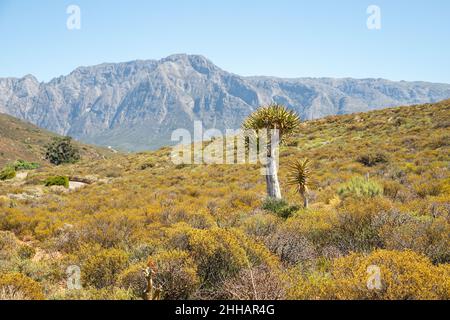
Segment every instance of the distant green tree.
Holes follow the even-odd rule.
[[[81,159],[80,153],[77,147],[73,145],[71,137],[65,137],[61,138],[57,137],[53,138],[52,142],[47,145],[46,148],[45,158],[51,163],[55,165],[59,165],[69,163],[75,163]]]

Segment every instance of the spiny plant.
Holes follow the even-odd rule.
[[[337,193],[343,198],[353,197],[354,198],[372,198],[383,194],[383,187],[376,182],[371,180],[367,177],[365,178],[357,176],[353,178],[348,182],[342,185],[338,188]]]
[[[296,160],[289,164],[290,171],[288,177],[288,185],[295,187],[296,192],[302,197],[304,204],[304,208],[308,208],[309,203],[308,194],[311,179],[310,160],[306,158],[302,160]]]
[[[267,191],[269,198],[274,198],[281,199],[281,191],[278,178],[276,158],[275,154],[278,143],[283,144],[285,143],[287,139],[297,132],[300,124],[300,118],[294,111],[290,110],[284,106],[276,104],[260,107],[245,120],[242,126],[246,132],[252,132],[256,138],[262,130],[267,130],[267,156],[266,173]],[[272,145],[272,142],[276,142],[276,145]],[[273,131],[277,131],[278,135]]]

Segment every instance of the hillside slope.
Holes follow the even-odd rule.
[[[7,239],[9,244],[22,241],[31,248],[0,246],[1,272],[9,273],[20,270],[39,285],[49,299],[140,299],[145,288],[142,270],[147,265],[154,267],[156,284],[161,286],[164,299],[281,299],[450,299],[450,100],[439,103],[389,109],[365,113],[331,117],[303,123],[300,134],[281,149],[280,182],[287,204],[276,204],[265,201],[265,184],[258,165],[174,165],[170,160],[170,147],[153,152],[118,156],[113,159],[86,161],[73,165],[40,169],[30,173],[24,184],[0,183],[0,238]],[[302,200],[286,185],[289,161],[307,156],[312,162],[312,179],[309,210],[301,208]],[[42,186],[43,179],[56,175],[97,176],[91,184],[72,192]],[[66,290],[64,269],[71,265],[81,266],[83,290]],[[367,285],[367,267],[377,265],[382,273],[382,287],[373,291]],[[38,196],[26,197],[37,188],[42,188]]]
[[[41,83],[30,74],[20,79],[12,78],[0,79],[0,111],[28,121],[59,134],[70,135],[84,142],[130,150],[150,150],[169,144],[172,131],[179,128],[192,129],[194,120],[201,120],[206,128],[231,129],[239,128],[241,121],[258,106],[274,102],[283,104],[297,111],[302,118],[309,120],[331,115],[352,113],[402,105],[434,102],[450,98],[450,85],[421,82],[395,82],[382,79],[346,79],[314,78],[283,79],[271,77],[243,77],[221,69],[203,56],[178,54],[159,60],[134,61],[123,63],[111,63],[78,68],[68,75],[54,79],[47,83]]]
[[[15,161],[19,159],[35,162],[45,162],[43,156],[45,149],[45,145],[49,143],[53,137],[57,137],[58,135],[8,115],[0,114],[0,168],[7,164]],[[98,159],[113,154],[110,150],[104,148],[85,145],[76,142],[83,156],[89,159]]]

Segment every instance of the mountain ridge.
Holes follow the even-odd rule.
[[[367,111],[396,106],[435,102],[450,98],[450,84],[421,82],[391,81],[383,79],[323,78],[281,78],[265,76],[242,76],[225,71],[202,55],[175,54],[159,60],[139,60],[117,63],[103,63],[98,65],[78,67],[69,74],[55,78],[47,82],[39,82],[32,74],[21,78],[0,78],[0,111],[30,122],[59,134],[70,135],[82,141],[128,150],[154,149],[170,143],[171,132],[178,128],[192,129],[193,120],[201,120],[207,128],[238,128],[245,117],[261,104],[282,103],[298,112],[303,119],[309,120],[331,115]]]

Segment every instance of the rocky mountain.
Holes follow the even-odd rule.
[[[31,75],[20,78],[0,78],[0,111],[30,122],[59,134],[69,135],[86,142],[127,150],[153,149],[169,143],[173,129],[183,128],[193,131],[193,120],[202,120],[206,128],[239,128],[243,119],[259,105],[275,102],[284,104],[298,112],[306,120],[337,114],[343,114],[384,108],[393,106],[436,102],[450,97],[450,85],[421,82],[394,82],[382,79],[351,79],[311,78],[285,79],[269,77],[244,77],[224,71],[202,56],[178,54],[159,60],[137,61],[78,68],[68,75],[56,78],[47,83],[40,82]]]

